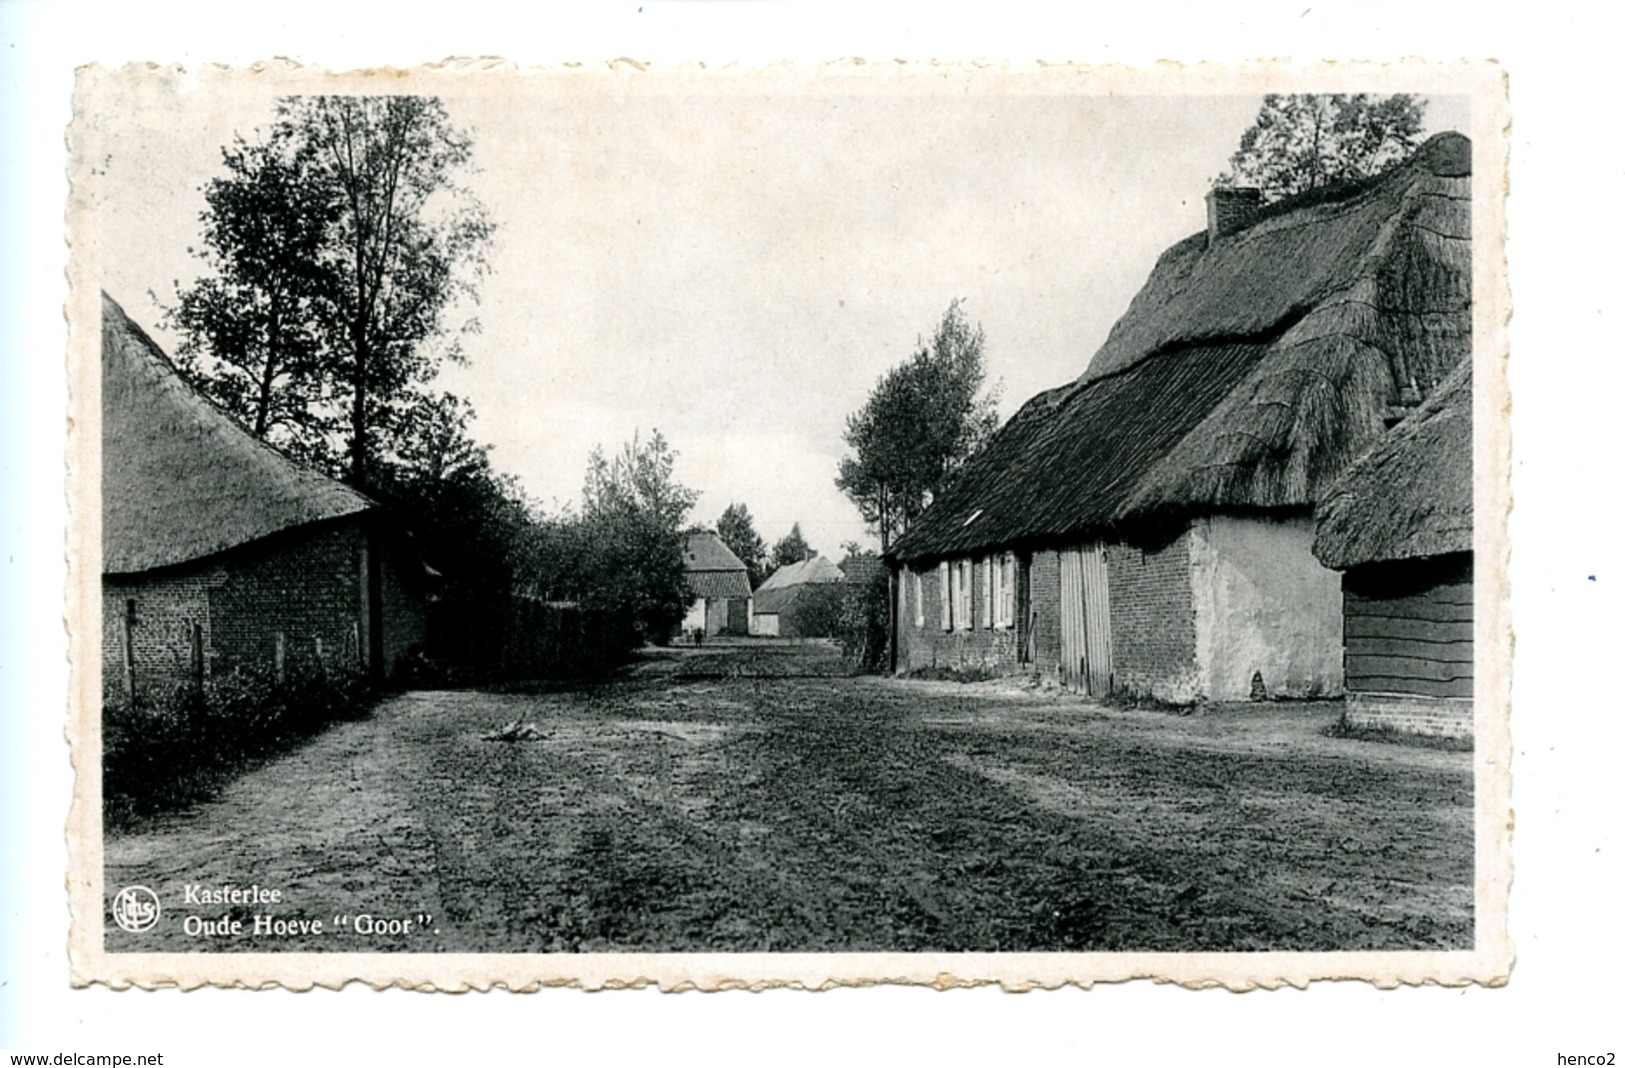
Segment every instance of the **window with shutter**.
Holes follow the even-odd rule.
[[[952,609],[952,583],[949,564],[945,561],[939,564],[938,570],[942,629],[946,631],[952,629],[953,622]]]
[[[981,601],[978,612],[979,624],[983,629],[991,629],[993,625],[993,575],[995,564],[995,558],[989,557],[980,561],[980,597]]]
[[[910,569],[908,574],[912,588],[911,592],[914,609],[914,623],[917,628],[923,628],[925,624],[925,613],[922,592],[921,576],[919,571]]]
[[[1016,623],[1017,611],[1016,607],[1017,563],[1014,553],[1005,555],[1004,565],[1005,575],[1004,606],[1005,626],[1014,627]]]
[[[960,572],[960,601],[956,613],[956,626],[965,631],[973,628],[972,596],[973,588],[971,560],[966,559],[959,562]]]

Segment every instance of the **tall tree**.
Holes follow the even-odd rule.
[[[752,590],[759,586],[766,574],[767,556],[767,546],[754,527],[754,521],[746,505],[742,503],[730,503],[724,510],[717,522],[717,532],[722,541],[745,564]]]
[[[374,460],[421,415],[425,387],[444,359],[461,362],[460,334],[478,327],[472,320],[452,330],[445,320],[459,299],[475,300],[491,226],[482,208],[458,178],[471,165],[471,135],[453,125],[437,97],[288,97],[278,101],[276,121],[260,145],[239,144],[227,153],[228,176],[205,216],[205,258],[218,272],[181,293],[174,320],[195,349],[208,349],[215,363],[196,367],[196,377],[252,428],[260,425],[256,395],[230,384],[251,345],[232,342],[232,315],[244,316],[264,352],[252,361],[277,398],[265,405],[267,435],[275,412],[306,413],[306,437],[325,436],[331,454],[343,453],[350,482],[366,487]],[[300,282],[296,299],[281,295],[279,318],[253,311],[290,289],[290,279]],[[279,383],[263,371],[274,360],[286,369]]]
[[[836,484],[852,501],[881,542],[882,552],[939,494],[959,468],[997,430],[998,385],[986,391],[985,336],[980,326],[971,326],[958,299],[951,303],[929,342],[922,342],[910,358],[881,377],[862,408],[848,416],[845,440],[852,453],[841,460]]]
[[[645,443],[636,436],[611,458],[598,448],[592,453],[583,494],[580,596],[587,605],[630,616],[646,639],[663,644],[680,622],[689,603],[683,565],[684,529],[697,495],[674,478],[675,453],[657,429]]]
[[[773,550],[773,560],[775,567],[783,567],[810,559],[817,554],[806,540],[798,523],[794,522],[790,532],[776,543]]]
[[[320,319],[322,304],[337,283],[333,264],[325,255],[329,232],[338,219],[339,204],[330,185],[312,179],[312,147],[280,128],[261,144],[250,144],[239,137],[221,151],[226,173],[204,186],[203,239],[200,255],[208,271],[166,311],[166,323],[183,336],[176,353],[181,368],[210,398],[240,419],[251,431],[322,467],[337,467],[330,440],[340,424],[340,413],[331,402],[332,372]]]
[[[1219,186],[1257,186],[1269,202],[1332,184],[1358,180],[1380,173],[1405,158],[1414,148],[1421,131],[1426,100],[1409,94],[1379,96],[1368,94],[1267,94],[1254,123],[1242,135],[1237,152],[1230,159],[1232,169],[1215,180]]]
[[[438,364],[425,342],[443,335],[443,315],[457,296],[477,299],[475,281],[484,270],[483,249],[493,229],[481,206],[456,180],[471,160],[471,135],[452,125],[439,98],[400,96],[372,97],[322,96],[284,99],[279,106],[279,123],[313,146],[321,174],[336,191],[342,209],[329,246],[342,280],[329,300],[334,347],[342,357],[350,410],[349,466],[351,482],[365,486],[373,449],[372,430],[399,420],[414,388],[433,376]],[[459,363],[464,357],[454,337],[440,355]]]

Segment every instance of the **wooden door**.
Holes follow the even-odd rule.
[[[1059,557],[1060,593],[1060,626],[1061,646],[1060,673],[1062,685],[1069,690],[1078,691],[1084,687],[1084,632],[1082,600],[1083,596],[1081,554],[1077,549],[1061,550]]]
[[[1100,697],[1110,693],[1112,681],[1111,642],[1108,581],[1103,551],[1098,543],[1060,552],[1061,682],[1069,689]]]
[[[1099,698],[1111,693],[1113,669],[1108,577],[1103,548],[1097,543],[1085,547],[1080,554],[1080,565],[1083,605],[1085,672],[1088,694]]]

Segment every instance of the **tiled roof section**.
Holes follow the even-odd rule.
[[[687,571],[684,580],[692,597],[714,599],[748,599],[752,596],[746,571],[734,570]]]

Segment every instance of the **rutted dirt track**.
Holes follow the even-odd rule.
[[[1082,700],[1009,686],[843,677],[825,646],[744,643],[654,654],[613,682],[592,689],[529,693],[415,692],[386,701],[369,720],[338,724],[291,755],[246,775],[210,802],[107,839],[106,887],[145,885],[158,893],[166,911],[158,927],[135,936],[107,925],[107,949],[590,951],[1397,949],[1468,948],[1472,940],[1471,755],[1325,736],[1336,706],[1272,705],[1211,709],[1192,716],[1105,710]],[[234,909],[249,929],[254,912],[313,918],[427,915],[429,929],[365,938],[349,927],[317,937],[192,938],[182,928],[187,915],[216,918],[233,909],[184,904],[185,884],[280,887],[282,904]],[[479,736],[517,718],[541,727],[541,740],[504,744]]]

